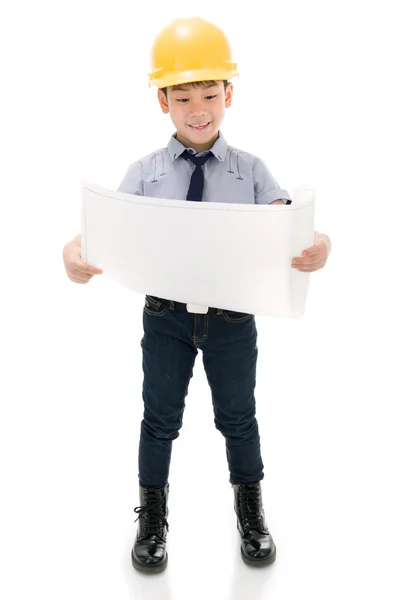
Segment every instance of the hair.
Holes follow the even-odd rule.
[[[207,84],[212,83],[217,84],[217,80],[204,80],[206,81],[191,82],[183,84],[179,84],[172,86],[171,86],[173,90],[176,87],[186,86],[193,87],[203,87]],[[223,79],[224,89],[226,92],[228,81]],[[164,93],[166,97],[167,95],[167,87],[163,87],[165,88],[160,88]]]

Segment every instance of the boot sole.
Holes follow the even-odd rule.
[[[265,566],[274,562],[276,558],[276,549],[275,552],[265,559],[249,559],[249,558],[245,556],[242,546],[241,547],[241,555],[242,559],[248,566],[257,567],[261,567]]]
[[[136,560],[131,552],[131,556],[133,567],[137,570],[149,574],[154,574],[159,573],[165,570],[167,566],[168,562],[168,554],[166,551],[166,556],[163,562],[155,565],[144,565]]]

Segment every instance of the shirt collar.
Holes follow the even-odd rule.
[[[228,145],[222,133],[219,130],[219,136],[213,146],[210,150],[219,161],[224,161],[226,156]],[[167,148],[172,161],[179,157],[183,152],[186,148],[176,139],[176,133],[171,136]]]

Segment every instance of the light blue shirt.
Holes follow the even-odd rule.
[[[228,145],[220,131],[219,136],[210,151],[214,154],[204,165],[204,179],[203,202],[216,202],[244,204],[268,204],[275,200],[282,199],[287,204],[291,203],[291,197],[285,189],[281,189],[273,177],[264,161],[252,154]],[[132,163],[117,191],[143,196],[169,199],[186,200],[191,177],[196,166],[190,161],[179,157],[185,149],[194,155],[201,156],[205,152],[197,153],[193,148],[185,148],[173,134],[170,139],[167,147],[158,150]]]

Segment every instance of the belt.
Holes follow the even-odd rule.
[[[206,307],[195,305],[188,304],[170,300],[151,296],[152,299],[163,304],[167,304],[171,310],[184,310],[191,313],[204,314],[222,314],[222,309],[217,308],[213,307]]]

